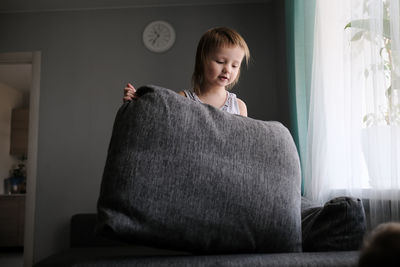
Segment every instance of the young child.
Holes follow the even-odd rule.
[[[250,53],[247,45],[244,39],[234,30],[224,27],[213,28],[204,33],[200,40],[197,48],[194,72],[192,76],[192,81],[193,91],[185,90],[178,93],[181,95],[187,97],[195,101],[208,104],[225,111],[235,114],[239,114],[243,116],[247,116],[247,108],[244,102],[235,96],[236,95],[227,91],[233,87],[238,81],[240,74],[240,69],[243,58],[248,63],[250,57]],[[132,84],[128,83],[124,90],[123,101],[129,101],[136,97],[135,94],[136,90]]]
[[[361,250],[359,261],[359,267],[378,267],[382,266],[389,267],[395,267],[400,266],[400,222],[389,222],[387,223],[383,223],[377,226],[367,237],[364,242],[363,246]]]

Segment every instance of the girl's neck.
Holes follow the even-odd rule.
[[[221,108],[225,103],[227,98],[227,92],[225,88],[226,87],[212,87],[208,88],[201,88],[200,93],[200,95],[198,95],[199,99],[204,103],[210,104],[211,105],[217,108]]]

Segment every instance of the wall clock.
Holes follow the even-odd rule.
[[[143,32],[143,43],[150,51],[159,53],[164,52],[171,48],[175,41],[175,31],[173,27],[168,23],[164,21],[154,21],[148,24],[145,28]]]

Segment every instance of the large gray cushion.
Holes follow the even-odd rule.
[[[119,238],[132,243],[203,253],[246,252],[292,252],[301,250],[300,173],[298,154],[290,133],[283,125],[277,122],[267,122],[230,114],[207,105],[198,103],[181,96],[170,90],[153,86],[138,89],[139,99],[123,105],[117,113],[111,139],[98,202],[98,233]]]

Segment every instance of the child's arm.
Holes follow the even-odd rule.
[[[136,94],[136,90],[131,83],[128,83],[124,89],[124,93],[123,102],[131,101],[132,99],[137,98]]]
[[[240,115],[246,117],[248,116],[247,112],[247,108],[245,103],[240,99],[237,98],[238,105],[239,107]]]

